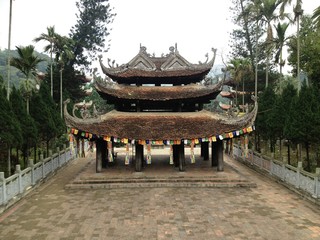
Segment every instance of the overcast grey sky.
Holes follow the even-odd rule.
[[[147,47],[148,52],[157,56],[169,52],[169,47],[177,43],[179,51],[190,62],[204,61],[206,52],[212,57],[211,47],[218,48],[216,63],[221,63],[221,56],[227,59],[229,35],[232,30],[230,7],[230,1],[222,0],[136,0],[109,0],[117,15],[113,24],[110,37],[111,41],[110,52],[103,54],[105,63],[108,58],[114,59],[120,64],[128,62],[139,50],[140,43]],[[76,0],[14,0],[13,5],[11,50],[20,45],[25,46],[31,44],[35,45],[37,50],[42,52],[44,43],[33,43],[33,39],[42,33],[46,33],[46,27],[54,25],[57,33],[67,35],[70,29],[76,22],[75,14],[77,10],[75,4]],[[0,48],[4,49],[8,47],[9,0],[0,0]],[[320,4],[320,0],[303,0],[303,7],[306,13],[310,13]]]

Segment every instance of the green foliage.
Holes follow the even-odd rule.
[[[274,54],[274,50],[273,48],[275,45],[273,41],[269,41],[273,36],[271,23],[279,15],[271,11],[277,5],[274,0],[269,1],[265,0],[254,1],[252,0],[232,0],[233,4],[232,8],[234,16],[233,17],[233,22],[238,26],[231,34],[231,42],[230,46],[232,47],[231,58],[234,59],[250,59],[252,69],[255,69],[257,62],[258,64],[258,91],[263,90],[268,82],[268,85],[273,85],[279,75],[275,69],[275,61],[272,61]],[[254,86],[253,82],[246,82],[245,85],[247,91],[254,91],[255,86]],[[268,43],[266,39],[266,34],[268,37]],[[270,7],[268,2],[272,3]],[[265,83],[262,82],[266,79]]]
[[[115,108],[111,105],[107,104],[105,100],[102,98],[101,97],[95,89],[93,88],[92,94],[86,97],[85,96],[85,101],[88,102],[92,100],[95,106],[97,111],[101,113],[104,113],[112,110]]]
[[[305,146],[306,154],[306,158],[307,164],[306,168],[309,172],[311,169],[311,163],[309,153],[310,146],[313,144],[318,144],[320,139],[319,140],[320,130],[320,109],[319,94],[319,90],[313,87],[308,87],[304,84],[299,93],[299,96],[293,98],[293,100],[289,109],[288,116],[286,120],[284,131],[286,138],[296,143],[302,144]],[[318,160],[318,164],[320,163]]]
[[[1,127],[0,136],[0,150],[2,151],[6,148],[10,147],[14,145],[19,145],[22,141],[21,128],[18,120],[12,109],[11,105],[7,99],[6,96],[6,92],[4,88],[0,88],[0,123]]]
[[[25,81],[25,77],[20,70],[16,68],[11,66],[10,70],[11,68],[10,86],[15,86],[18,90],[20,87],[20,83]],[[8,50],[0,50],[0,76],[1,78],[1,75],[5,85],[6,85],[7,77],[7,64]],[[48,63],[47,62],[49,59],[47,55],[34,51],[35,56],[40,57],[38,58],[46,60],[39,63],[38,62],[37,68],[38,72],[46,72],[47,65]],[[16,50],[11,50],[9,54],[13,57],[18,57],[18,54]]]
[[[320,60],[319,56],[320,48],[320,29],[315,27],[312,23],[312,20],[310,16],[305,16],[301,18],[300,39],[300,66],[301,70],[307,73],[309,81],[319,87],[320,85]],[[297,69],[297,38],[293,37],[288,44],[288,50],[289,54],[288,61],[289,65],[293,68],[292,72],[296,77]]]
[[[304,85],[299,93],[299,97],[297,99],[292,105],[292,111],[296,111],[290,117],[290,122],[287,123],[291,126],[291,130],[290,134],[295,137],[296,140],[302,143],[306,142],[310,142],[319,141],[320,131],[320,110],[319,99],[317,99],[319,92],[315,88],[309,87]]]
[[[289,112],[285,110],[289,108],[290,108],[292,102],[295,96],[297,96],[297,92],[293,85],[289,84],[283,89],[283,90],[281,94],[279,94],[275,95],[275,99],[274,104],[270,113],[268,117],[269,124],[270,130],[273,134],[274,138],[274,140],[278,139],[282,140],[285,136],[284,131],[285,125],[286,127],[286,122],[289,117]]]
[[[54,123],[50,116],[50,112],[43,100],[39,94],[32,96],[31,100],[30,109],[30,113],[31,115],[34,119],[36,123],[39,133],[39,139],[47,144],[47,151],[48,149],[50,140],[54,138],[56,130]]]
[[[53,54],[52,59],[52,70],[48,68],[45,76],[45,80],[51,88],[53,97],[56,103],[60,101],[60,82],[62,80],[63,100],[68,98],[76,102],[82,100],[85,95],[82,89],[83,84],[82,80],[85,76],[84,72],[89,70],[91,63],[97,59],[97,55],[103,51],[108,51],[105,41],[111,32],[109,26],[116,14],[114,14],[108,0],[77,0],[76,5],[79,11],[77,15],[77,23],[71,28],[69,37],[62,36],[55,32],[54,26],[47,28],[47,33],[43,33],[33,41],[46,41],[49,43],[45,47],[45,51]],[[62,69],[62,78],[60,72]],[[50,78],[52,73],[53,79]]]
[[[285,44],[289,39],[290,38],[286,36],[286,32],[290,24],[286,22],[282,23],[279,22],[275,27],[277,35],[275,39],[274,39],[276,51],[275,57],[275,61],[280,67],[280,72],[282,75],[282,68],[283,68],[285,64],[285,60],[283,58],[283,54],[282,52]]]
[[[30,114],[36,122],[39,133],[39,138],[44,141],[48,144],[51,140],[63,134],[64,129],[64,125],[62,120],[59,115],[59,111],[57,109],[50,96],[50,93],[47,85],[43,84],[40,89],[39,93],[33,95],[31,99],[30,110]]]
[[[59,113],[59,109],[58,104],[57,106],[51,97],[50,98],[50,93],[49,88],[47,84],[42,84],[41,88],[40,89],[39,94],[41,98],[44,102],[48,109],[50,113],[50,118],[53,120],[56,131],[55,133],[55,137],[58,137],[64,133],[66,128],[64,121],[61,117]]]
[[[272,129],[273,125],[273,121],[272,117],[275,114],[271,114],[272,111],[276,101],[276,96],[272,88],[273,87],[268,86],[263,92],[259,94],[258,102],[259,106],[259,111],[256,120],[256,128],[259,133],[263,139],[267,140],[271,140],[271,145],[275,143],[276,136]]]
[[[11,65],[15,67],[21,71],[25,76],[27,78],[36,77],[37,75],[37,70],[36,68],[39,63],[43,61],[44,60],[40,58],[34,54],[34,46],[30,45],[29,46],[23,47],[21,46],[16,48],[18,55],[18,57],[12,57],[10,61]]]
[[[313,21],[313,22],[318,29],[320,29],[320,6],[318,7],[314,10],[312,17]]]
[[[97,53],[108,50],[105,42],[110,33],[111,29],[107,27],[113,22],[113,20],[116,15],[108,2],[110,0],[79,0],[76,4],[79,11],[78,18],[76,25],[72,27],[70,37],[74,40],[75,44],[74,52],[75,60],[71,64],[75,64],[81,67],[87,68],[91,63],[92,61],[97,60]]]
[[[17,88],[13,87],[10,97],[12,108],[13,106],[13,111],[15,115],[19,121],[21,126],[22,142],[22,147],[24,158],[27,158],[28,153],[28,149],[32,146],[35,146],[37,141],[37,137],[38,131],[34,120],[27,112],[23,98],[20,91],[19,91],[15,89]]]
[[[38,63],[42,62],[43,60],[38,57],[34,54],[34,46],[30,45],[29,46],[23,47],[17,47],[18,57],[15,57],[11,58],[10,62],[12,66],[16,67],[18,69],[23,73],[25,77],[25,81],[23,85],[22,89],[25,95],[27,102],[27,113],[29,113],[29,102],[30,96],[34,87],[36,86],[35,82],[37,78],[37,72],[36,68]]]

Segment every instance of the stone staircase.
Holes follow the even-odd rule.
[[[238,187],[253,188],[257,186],[248,176],[245,176],[230,164],[228,165],[229,157],[225,157],[225,164],[223,172],[218,172],[215,168],[210,166],[210,161],[203,161],[201,158],[197,159],[195,164],[187,163],[185,172],[179,172],[179,170],[173,166],[168,164],[167,155],[161,155],[153,156],[153,161],[151,165],[146,165],[141,172],[135,172],[133,164],[131,165],[124,165],[124,159],[119,153],[117,160],[111,164],[100,173],[95,172],[95,159],[91,157],[88,163],[77,175],[72,181],[65,186],[65,189],[74,189],[121,188],[155,188],[159,187],[182,188],[227,188]]]

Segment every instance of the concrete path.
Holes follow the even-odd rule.
[[[35,239],[43,240],[56,239],[62,240],[107,239],[233,239],[301,240],[320,239],[320,208],[300,197],[284,187],[225,156],[225,162],[257,184],[257,188],[130,188],[108,189],[66,189],[65,187],[87,165],[89,160],[82,158],[74,160],[54,176],[34,190],[11,208],[0,215],[0,239],[12,240]]]

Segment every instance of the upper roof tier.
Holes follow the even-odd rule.
[[[200,82],[209,72],[213,66],[216,54],[216,49],[212,49],[213,53],[213,56],[210,62],[207,53],[207,60],[203,63],[193,64],[189,62],[178,53],[177,46],[169,48],[170,52],[169,54],[156,57],[146,52],[146,47],[140,46],[140,52],[129,62],[120,66],[115,66],[114,62],[110,66],[110,59],[108,59],[109,68],[103,65],[101,55],[99,58],[102,71],[109,77],[115,81],[122,84],[176,84],[176,85]]]

